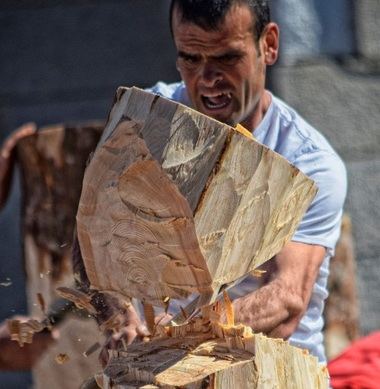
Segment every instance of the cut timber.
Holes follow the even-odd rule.
[[[243,325],[221,324],[220,319],[224,309],[225,316],[232,305],[229,299],[225,297],[223,306],[218,302],[211,306],[202,308],[202,315],[190,319],[184,324],[176,326],[156,326],[156,335],[149,341],[128,346],[126,351],[110,351],[110,359],[104,371],[95,376],[100,387],[106,389],[158,388],[173,389],[273,389],[328,389],[328,373],[326,367],[320,365],[317,358],[311,355],[306,351],[292,346],[287,342],[280,339],[271,339],[259,334],[254,334],[250,327]]]
[[[210,333],[194,333],[190,336],[158,339],[146,344],[131,345],[128,349],[128,353],[122,352],[114,352],[104,372],[97,375],[97,382],[104,389],[158,388],[173,389],[177,388],[202,389],[322,389],[328,389],[328,373],[326,368],[319,365],[316,358],[280,339],[270,339],[260,334],[250,335],[246,339],[238,334],[234,336],[229,335],[222,338],[209,339]],[[233,342],[235,346],[240,344],[240,348],[236,347],[231,348],[231,338],[239,338],[240,342]]]
[[[77,217],[78,236],[86,271],[93,288],[140,299],[151,304],[164,306],[168,298],[183,298],[194,292],[202,294],[201,304],[212,302],[222,287],[245,275],[275,255],[291,237],[316,192],[314,183],[279,155],[230,127],[184,106],[138,89],[119,88],[114,105],[100,143],[86,172]]]
[[[90,154],[95,148],[105,124],[94,122],[75,125],[56,125],[39,129],[37,133],[20,140],[17,145],[17,161],[20,168],[22,183],[22,220],[23,244],[29,314],[44,321],[46,313],[53,313],[56,318],[65,316],[60,325],[60,339],[42,355],[33,369],[34,389],[50,388],[63,389],[79,387],[80,383],[98,369],[97,354],[86,358],[81,354],[102,338],[93,319],[76,318],[67,314],[66,302],[59,302],[55,291],[58,286],[72,286],[73,280],[71,257],[71,247],[76,215],[83,179],[84,170]],[[64,365],[57,365],[55,357],[64,351],[70,359]]]

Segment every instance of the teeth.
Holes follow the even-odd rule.
[[[203,96],[207,98],[215,98],[224,96],[224,95],[228,97],[229,98],[231,98],[231,93],[216,93],[214,94],[206,94],[208,95],[204,94]]]
[[[208,94],[203,94],[202,96],[204,103],[208,109],[221,109],[225,107],[229,104],[232,99],[232,97],[231,93],[210,93]]]

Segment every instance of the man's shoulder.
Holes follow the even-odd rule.
[[[155,84],[155,85],[151,87],[146,89],[148,91],[177,102],[181,103],[185,105],[190,106],[190,101],[186,89],[184,82],[167,83],[160,81]]]
[[[291,163],[296,163],[298,159],[305,155],[329,155],[333,158],[340,159],[337,153],[324,135],[299,114],[295,109],[291,107],[279,98],[273,95],[273,111],[272,115],[273,119],[272,128],[268,131],[277,131],[278,143],[276,147],[280,153],[284,155]]]

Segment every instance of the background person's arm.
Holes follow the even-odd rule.
[[[15,159],[15,146],[19,140],[36,132],[36,127],[35,123],[27,123],[15,130],[4,142],[0,150],[0,210],[4,207],[8,197],[10,189],[11,181]]]

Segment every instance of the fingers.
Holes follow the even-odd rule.
[[[163,325],[164,325],[168,324],[173,317],[172,315],[164,312],[156,316],[155,320],[155,324],[158,325],[158,324]]]
[[[109,358],[109,350],[121,350],[125,349],[125,345],[129,345],[134,342],[139,342],[145,337],[149,336],[150,334],[148,330],[144,324],[139,324],[135,326],[130,325],[123,328],[119,331],[109,336],[105,342],[101,351],[99,355],[99,360],[103,368],[107,365]]]
[[[142,338],[147,337],[151,335],[147,328],[144,324],[141,324],[136,327],[136,333],[137,337]]]

